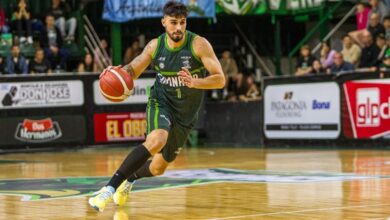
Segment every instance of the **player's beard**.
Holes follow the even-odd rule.
[[[178,42],[184,37],[184,34],[180,31],[178,32],[174,32],[171,34],[167,32],[170,39],[177,43]]]

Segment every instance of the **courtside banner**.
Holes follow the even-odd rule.
[[[132,113],[126,112],[128,113],[103,113],[94,115],[94,129],[95,143],[115,142],[122,141],[136,141],[145,139],[146,127],[146,113],[142,112]]]
[[[27,108],[36,108],[57,107],[80,106],[84,104],[84,93],[82,80],[70,80],[68,81],[54,81],[20,82],[22,83],[14,82],[0,83],[0,109]]]
[[[146,104],[148,100],[148,96],[150,89],[153,85],[155,81],[155,78],[144,78],[142,79],[138,79],[134,81],[134,86],[133,91],[131,96],[122,102],[112,102],[108,100],[101,94],[99,86],[99,82],[98,80],[94,81],[93,86],[94,94],[94,103],[97,105],[115,105],[136,104]]]
[[[380,138],[390,134],[390,79],[376,79],[374,80],[367,80],[347,81],[344,85],[344,94],[345,94],[348,111],[347,118],[351,125],[352,133],[346,130],[350,127],[345,126],[344,132],[345,136],[357,139]]]
[[[0,138],[1,140],[0,145],[19,145],[51,143],[83,143],[86,138],[86,121],[83,115],[64,115],[62,116],[34,116],[18,117],[0,118]]]
[[[264,128],[265,136],[269,139],[338,139],[340,132],[340,90],[338,84],[334,82],[325,82],[321,83],[290,84],[276,85],[270,85],[265,88],[264,97]]]

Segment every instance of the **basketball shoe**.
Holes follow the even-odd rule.
[[[126,202],[129,194],[133,186],[134,182],[131,183],[127,181],[124,181],[118,188],[114,194],[113,199],[115,204],[120,205],[118,206],[123,206]]]
[[[105,207],[108,202],[112,201],[113,193],[114,192],[110,191],[106,186],[104,187],[102,187],[99,191],[95,192],[91,198],[89,198],[89,204],[95,209],[100,212],[104,212],[103,211]]]

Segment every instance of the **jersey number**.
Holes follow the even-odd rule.
[[[181,92],[180,88],[178,88],[176,89],[177,93],[177,98],[180,99],[181,99]]]

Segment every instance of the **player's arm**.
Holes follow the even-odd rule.
[[[152,56],[157,46],[157,39],[152,39],[146,46],[141,54],[135,58],[128,64],[123,67],[124,70],[130,74],[130,75],[133,79],[137,79],[144,71],[149,65],[152,59]]]
[[[200,58],[203,64],[209,73],[210,75],[204,78],[193,78],[188,70],[184,68],[178,74],[181,79],[189,88],[206,89],[217,89],[225,87],[225,77],[220,63],[215,54],[211,45],[205,38],[201,37],[196,37],[193,42],[193,46],[195,54]]]

